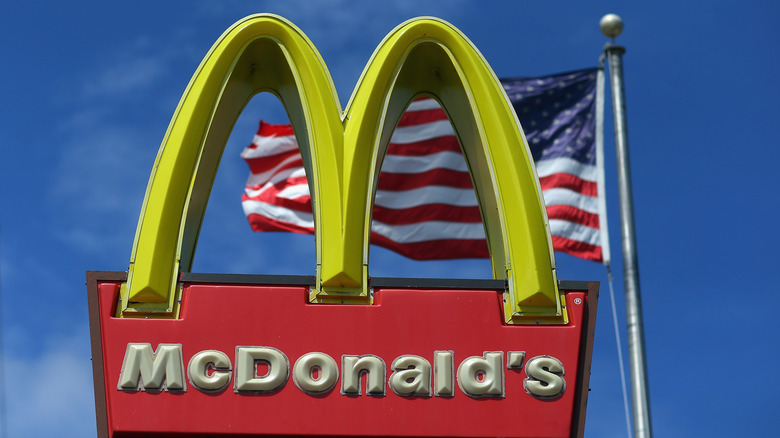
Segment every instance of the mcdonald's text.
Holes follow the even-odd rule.
[[[386,396],[388,386],[399,397],[453,397],[456,384],[462,393],[472,398],[491,397],[504,397],[506,389],[506,370],[525,373],[522,387],[528,395],[540,399],[554,399],[560,397],[566,389],[563,364],[555,357],[544,355],[536,356],[526,360],[526,351],[485,351],[482,356],[467,357],[455,368],[453,351],[439,350],[433,352],[433,362],[417,355],[400,355],[392,360],[388,379],[386,362],[381,357],[369,354],[341,356],[341,371],[335,359],[326,353],[311,352],[301,355],[291,367],[288,356],[278,349],[267,346],[236,346],[234,363],[225,352],[217,350],[202,350],[191,356],[185,369],[181,344],[159,344],[155,351],[149,343],[128,343],[117,387],[119,391],[186,392],[189,386],[206,393],[221,392],[227,389],[232,379],[235,394],[275,393],[284,389],[291,377],[299,391],[312,395],[322,395],[335,389],[341,373],[340,391],[342,395],[360,396],[364,385],[366,394],[372,396]],[[365,374],[365,385],[361,384]]]

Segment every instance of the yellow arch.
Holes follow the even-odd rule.
[[[491,255],[494,277],[508,280],[509,288],[505,313],[507,320],[521,319],[525,316],[561,316],[561,310],[555,275],[553,254],[546,214],[531,155],[515,114],[498,80],[486,61],[470,41],[449,23],[433,18],[409,20],[391,32],[378,47],[365,69],[346,110],[344,164],[344,210],[345,230],[362,229],[362,235],[347,234],[345,244],[350,250],[360,242],[364,266],[368,264],[368,255],[372,199],[381,162],[394,127],[408,104],[419,94],[430,94],[439,100],[453,123],[461,142],[479,200]]]
[[[329,73],[315,47],[299,29],[279,16],[263,14],[245,18],[226,31],[209,52],[186,89],[164,139],[151,176],[133,248],[127,284],[123,296],[123,312],[169,312],[173,306],[178,272],[189,270],[213,178],[229,132],[244,105],[258,92],[269,91],[278,95],[289,114],[302,149],[312,195],[316,234],[317,286],[311,299],[327,302],[330,297],[367,299],[367,271],[371,210],[376,179],[392,130],[408,103],[419,93],[434,95],[443,105],[458,132],[479,198],[493,265],[494,277],[508,280],[505,311],[507,322],[525,321],[529,317],[558,319],[562,314],[546,216],[530,153],[514,113],[495,75],[471,42],[447,22],[429,18],[410,20],[390,33],[372,56],[343,115]]]
[[[264,14],[248,17],[236,23],[220,37],[206,56],[192,78],[176,110],[162,143],[150,178],[132,251],[127,283],[123,296],[124,312],[169,312],[173,305],[178,272],[190,270],[198,234],[218,163],[233,125],[244,106],[257,92],[268,91],[276,94],[285,106],[296,130],[311,183],[317,241],[317,259],[320,264],[322,248],[340,248],[340,216],[343,137],[340,116],[341,110],[331,78],[318,52],[308,38],[293,24],[277,16]],[[328,215],[321,211],[323,205],[328,205]],[[332,228],[334,232],[322,232]]]

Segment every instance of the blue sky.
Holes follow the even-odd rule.
[[[255,12],[275,12],[293,21],[313,40],[329,67],[343,106],[375,46],[396,25],[413,16],[434,15],[451,22],[471,38],[499,76],[539,75],[596,66],[606,40],[597,25],[604,13],[618,13],[625,21],[625,31],[617,40],[628,49],[624,59],[635,209],[653,427],[657,437],[765,436],[777,428],[780,402],[774,368],[780,357],[780,325],[774,314],[780,302],[773,288],[780,234],[776,225],[780,204],[772,178],[780,156],[775,128],[780,117],[778,4],[770,1],[656,2],[397,1],[367,2],[289,0],[282,2],[246,1],[18,2],[0,15],[3,62],[0,128],[2,136],[0,227],[0,280],[6,424],[0,424],[0,438],[95,436],[95,426],[84,271],[89,270],[126,270],[145,187],[156,153],[180,96],[205,53],[224,30],[240,18]],[[238,153],[250,142],[259,118],[285,122],[280,104],[262,96],[252,101],[240,118],[227,145],[204,224],[193,270],[207,272],[314,274],[314,248],[311,236],[251,233],[243,215],[239,199],[248,171]],[[627,436],[606,275],[602,265],[557,255],[560,279],[602,281],[586,428],[588,437]],[[370,268],[373,276],[488,277],[489,265],[481,261],[417,263],[374,248]],[[623,286],[611,111],[608,102],[606,132],[607,193],[619,323],[625,345]]]

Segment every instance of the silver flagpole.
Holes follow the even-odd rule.
[[[634,438],[650,438],[652,434],[644,340],[643,325],[634,221],[627,129],[622,62],[622,58],[625,48],[614,44],[614,38],[621,33],[623,26],[622,20],[617,15],[607,14],[600,20],[600,27],[603,34],[612,39],[612,43],[608,43],[604,50],[609,62],[613,106],[618,183],[621,218],[621,228],[626,304],[627,332],[633,413]]]

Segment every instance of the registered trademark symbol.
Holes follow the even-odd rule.
[[[582,299],[580,298],[575,298],[574,300],[574,304],[578,305],[582,303]]]

